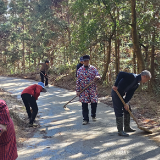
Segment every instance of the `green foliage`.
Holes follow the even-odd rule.
[[[51,73],[55,73],[59,75],[66,74],[68,74],[73,71],[76,73],[76,65],[78,64],[74,63],[71,65],[67,64],[63,65],[59,65],[59,66],[54,68],[54,69],[51,70]]]
[[[2,0],[0,0],[0,16],[4,14],[6,12],[7,8],[5,4]]]
[[[131,31],[131,2],[127,0],[72,0],[68,1],[64,0],[45,0],[33,1],[15,0],[10,2],[8,11],[4,2],[0,0],[0,16],[1,14],[0,23],[0,56],[2,57],[1,61],[7,61],[4,66],[8,72],[24,72],[24,67],[26,72],[34,71],[35,67],[40,60],[53,59],[53,69],[51,71],[61,75],[75,70],[79,57],[85,54],[91,54],[91,63],[98,68],[99,72],[103,74],[105,65],[107,62],[109,40],[111,40],[111,51],[110,60],[108,68],[109,74],[111,74],[111,80],[107,80],[103,83],[110,85],[115,79],[115,64],[116,60],[115,53],[115,39],[119,40],[120,70],[133,72],[133,66],[138,67],[136,58],[136,64],[133,64],[133,45]],[[146,60],[146,65],[150,70],[150,58],[151,48],[154,44],[155,50],[155,66],[157,66],[160,45],[159,26],[159,4],[160,0],[144,0],[142,1],[137,1],[136,11],[137,13],[137,27],[142,54]],[[158,76],[159,69],[155,68],[155,72]],[[152,40],[153,32],[155,35],[155,41]],[[158,85],[158,79],[154,82]]]

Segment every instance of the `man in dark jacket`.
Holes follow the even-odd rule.
[[[45,86],[48,87],[48,76],[47,78],[49,67],[49,61],[47,60],[46,59],[45,63],[40,63],[37,65],[41,65],[40,71],[41,81],[42,82],[44,83],[44,77],[45,79]]]
[[[40,95],[40,92],[46,92],[46,90],[44,88],[44,83],[40,82],[37,84],[35,84],[28,87],[23,90],[21,94],[22,99],[26,108],[26,110],[28,115],[29,121],[30,119],[29,123],[29,127],[33,127],[33,123],[35,119],[38,112],[38,107],[36,101]],[[31,107],[33,112],[31,113],[30,107]]]
[[[77,65],[76,70],[76,78],[77,76],[77,72],[79,68],[83,66],[83,57],[80,57],[80,63]]]
[[[118,135],[121,136],[130,136],[124,132],[134,132],[136,130],[131,129],[130,126],[130,115],[128,111],[129,107],[129,102],[133,95],[135,91],[139,86],[140,82],[143,83],[144,83],[151,79],[151,74],[149,71],[145,70],[141,72],[142,73],[137,75],[137,74],[122,72],[119,73],[117,77],[116,81],[113,87],[112,88],[112,98],[114,110],[115,111],[116,121],[118,131]],[[125,100],[126,105],[124,106],[115,91],[117,90],[119,90],[118,91],[122,97],[125,95],[124,102]],[[124,131],[123,130],[123,112],[124,114]]]

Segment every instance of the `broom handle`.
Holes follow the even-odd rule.
[[[80,94],[90,86],[94,81],[94,80],[88,84],[84,89],[80,91]],[[64,105],[64,107],[65,109],[67,104],[68,104],[78,96],[77,94],[75,97],[74,97],[68,102]]]
[[[137,119],[136,119],[130,110],[129,108],[128,111],[131,116],[134,120],[139,127],[139,125]],[[118,91],[117,90],[115,91],[120,99],[125,106],[126,104]]]
[[[47,77],[48,79],[49,77],[47,75],[45,76],[40,70],[41,75],[42,73],[43,75],[43,76]]]
[[[80,94],[90,86],[94,81],[94,80],[88,84],[84,89],[80,91]]]

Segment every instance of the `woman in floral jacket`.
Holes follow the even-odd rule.
[[[83,123],[83,125],[86,125],[89,121],[89,115],[88,117],[89,112],[88,107],[88,103],[91,103],[91,116],[93,121],[97,120],[96,119],[96,111],[98,99],[96,86],[95,82],[90,85],[87,89],[80,94],[80,91],[88,85],[89,83],[98,79],[100,79],[100,76],[97,70],[94,66],[90,65],[89,62],[90,58],[89,55],[85,55],[84,57],[83,55],[84,65],[81,67],[80,67],[77,73],[76,90],[77,94],[79,97],[79,99],[82,104]]]

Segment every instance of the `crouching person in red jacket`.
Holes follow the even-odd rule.
[[[22,99],[24,104],[25,105],[29,120],[30,120],[29,123],[29,127],[33,127],[33,123],[35,119],[38,112],[38,107],[36,101],[40,95],[40,92],[46,92],[46,90],[44,88],[44,83],[42,82],[37,83],[39,84],[35,84],[28,87],[24,89],[22,93],[21,94]],[[33,112],[31,113],[30,107],[31,107]]]

